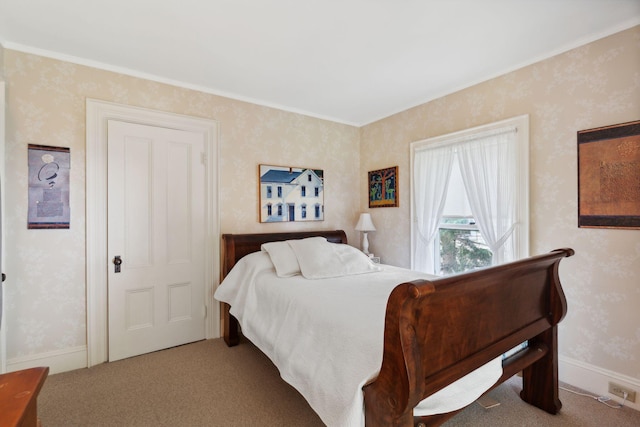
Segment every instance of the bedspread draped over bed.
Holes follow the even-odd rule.
[[[382,362],[386,302],[394,287],[401,283],[418,279],[429,279],[433,276],[395,267],[374,265],[358,250],[347,245],[332,244],[322,240],[316,240],[317,244],[334,246],[327,252],[326,247],[314,256],[311,246],[305,246],[305,242],[287,246],[263,247],[263,251],[249,254],[239,261],[216,291],[215,298],[230,305],[232,315],[238,319],[244,335],[272,360],[283,378],[298,390],[328,426],[364,426],[363,399],[362,387],[369,380],[377,376]],[[494,384],[503,372],[499,358],[426,399],[414,411],[415,416],[454,411],[471,403]],[[342,275],[333,278],[335,271],[340,271]],[[317,279],[308,279],[304,276],[322,277]],[[297,256],[297,264],[290,257]]]

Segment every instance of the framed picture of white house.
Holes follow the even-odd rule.
[[[324,174],[322,169],[265,165],[259,165],[259,217],[261,223],[275,222],[320,221],[324,220]]]

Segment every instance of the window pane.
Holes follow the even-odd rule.
[[[480,233],[477,229],[462,229],[456,228],[456,224],[469,227],[475,225],[473,219],[465,218],[443,218],[443,222],[453,225],[451,226],[441,225],[439,232],[440,260],[440,274],[444,275],[458,273],[477,268],[490,266],[492,259],[492,253],[485,243]]]

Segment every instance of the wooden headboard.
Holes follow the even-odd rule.
[[[269,242],[291,240],[312,237],[325,237],[329,242],[346,244],[347,240],[346,233],[342,230],[323,230],[318,231],[285,232],[277,233],[249,234],[222,234],[222,240],[223,252],[222,277],[224,278],[239,259],[250,253],[260,251],[261,244]]]

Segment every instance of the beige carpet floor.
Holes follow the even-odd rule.
[[[43,427],[102,426],[214,426],[308,427],[324,425],[299,393],[280,378],[277,370],[265,356],[250,343],[244,342],[233,348],[227,348],[221,339],[204,341],[94,367],[49,376],[38,399],[39,414]],[[475,403],[447,422],[445,426],[499,427],[504,426],[561,427],[640,426],[640,412],[628,408],[612,409],[590,398],[560,390],[563,409],[559,415],[552,416],[521,401],[518,396],[521,382],[520,377],[514,377],[489,394],[501,404],[489,410]]]

